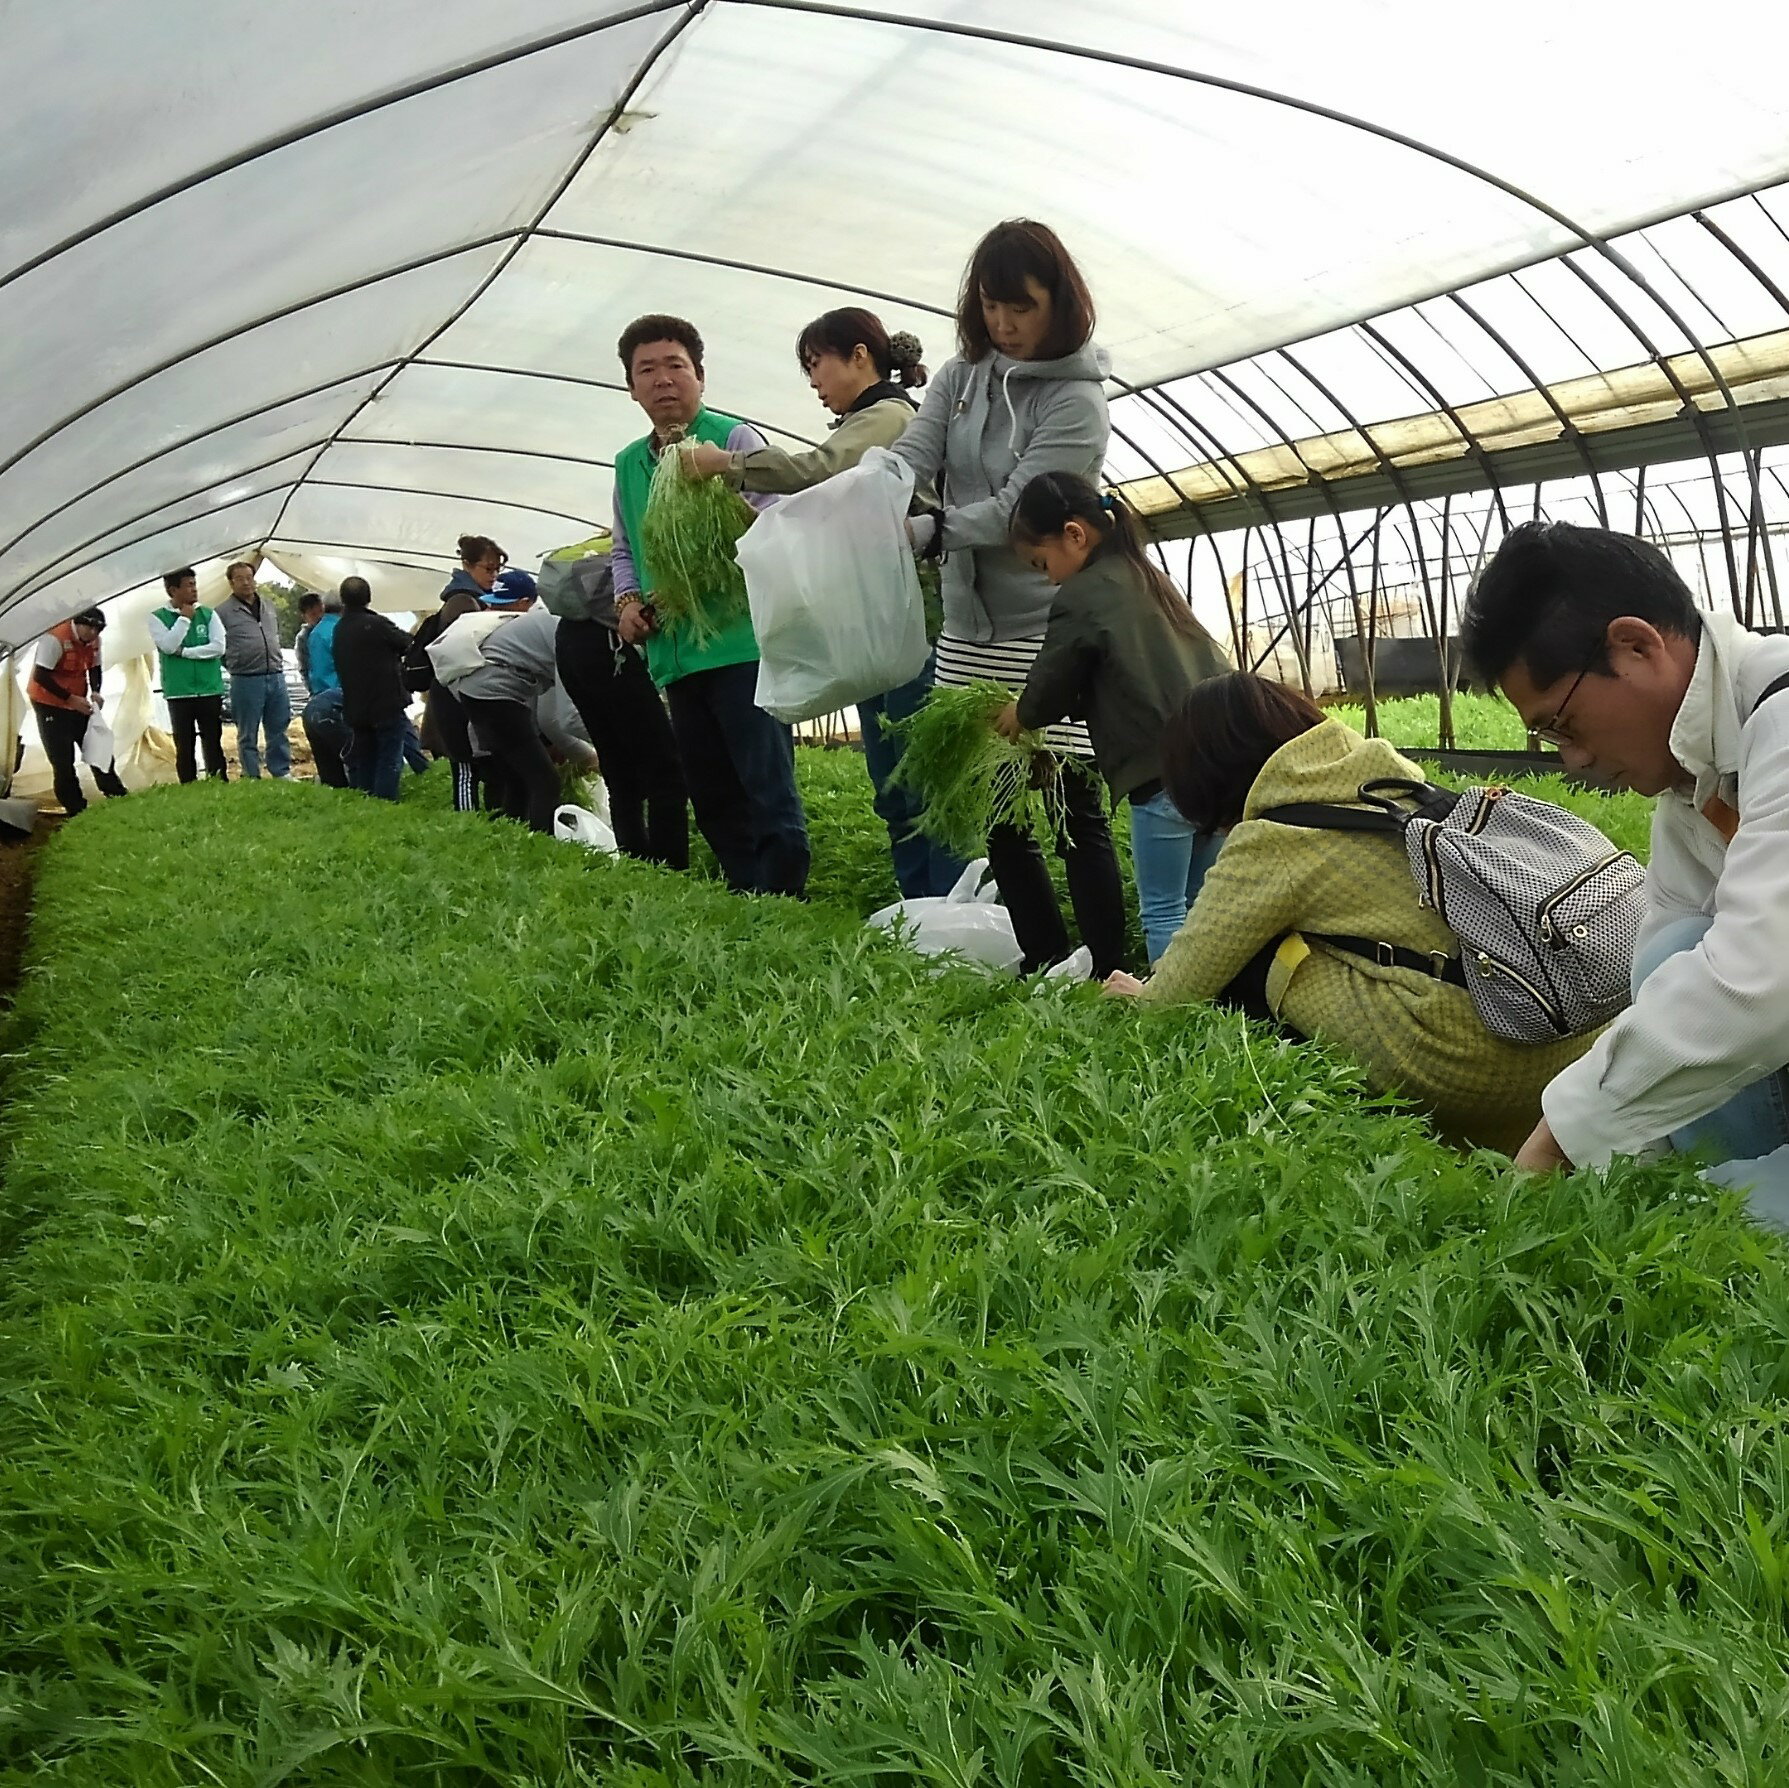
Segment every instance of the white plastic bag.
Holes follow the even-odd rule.
[[[112,727],[96,710],[88,719],[81,746],[82,757],[88,765],[97,770],[109,770],[113,768],[116,754],[115,739]]]
[[[883,448],[872,448],[858,465],[763,511],[737,545],[760,654],[756,704],[787,724],[826,715],[909,682],[922,671],[928,655],[921,591],[905,526],[914,483],[910,467]]]
[[[575,843],[602,854],[617,854],[618,847],[613,831],[602,818],[582,807],[567,804],[559,807],[554,814],[553,835],[558,841]]]
[[[444,684],[450,686],[483,667],[483,644],[498,627],[516,618],[518,610],[485,610],[466,614],[455,619],[425,650],[432,663],[436,677]]]
[[[982,886],[988,865],[984,858],[971,863],[947,896],[903,900],[881,910],[869,918],[868,925],[899,932],[915,951],[928,956],[958,955],[1000,973],[1017,974],[1022,958],[1008,912],[997,903],[997,891],[991,881]]]

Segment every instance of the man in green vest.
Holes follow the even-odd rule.
[[[221,739],[224,680],[223,676],[224,632],[213,610],[198,604],[195,570],[187,566],[163,575],[169,605],[154,611],[148,619],[148,631],[160,657],[162,691],[169,713],[179,780],[186,784],[196,780],[195,733],[202,740],[207,776],[220,780],[228,780]]]
[[[653,679],[664,693],[696,823],[734,890],[799,896],[805,888],[810,854],[804,811],[795,779],[792,733],[754,703],[759,651],[748,614],[698,643],[687,631],[659,621],[650,601],[655,579],[643,547],[642,523],[652,472],[660,453],[681,439],[699,440],[733,451],[755,451],[767,444],[754,427],[705,407],[702,337],[682,318],[651,314],[632,322],[619,341],[619,354],[630,392],[653,424],[650,434],[624,447],[615,462],[613,572],[619,636],[626,647],[643,650]],[[775,499],[747,497],[759,509]]]

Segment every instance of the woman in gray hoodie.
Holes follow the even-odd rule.
[[[1110,427],[1103,384],[1111,362],[1091,340],[1096,315],[1085,282],[1060,240],[1043,224],[1017,219],[997,226],[976,247],[965,276],[957,319],[960,354],[934,377],[920,410],[891,450],[913,467],[917,484],[939,486],[943,508],[914,518],[909,527],[921,556],[941,556],[944,627],[937,646],[937,683],[951,687],[986,678],[1020,691],[1044,639],[1055,588],[1011,549],[1009,520],[1020,493],[1037,475],[1061,471],[1098,481]],[[1121,878],[1084,722],[1049,728],[1050,744],[1082,763],[1065,768],[1066,825],[1059,845],[1077,923],[1099,978],[1123,966],[1126,920]],[[1004,825],[989,831],[988,858],[1030,973],[1065,956],[1071,945],[1041,850],[1026,830]]]

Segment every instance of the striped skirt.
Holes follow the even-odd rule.
[[[989,680],[1005,684],[1017,695],[1023,688],[1030,669],[1044,642],[1043,634],[983,644],[964,641],[945,633],[936,642],[936,685],[943,687],[961,687],[978,680]],[[1084,722],[1075,721],[1047,727],[1045,741],[1057,752],[1090,759],[1095,754]]]

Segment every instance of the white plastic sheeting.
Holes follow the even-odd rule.
[[[306,0],[245,8],[219,0],[13,0],[0,14],[9,99],[0,133],[0,648],[176,564],[268,545],[276,560],[440,563],[460,531],[493,533],[518,561],[587,532],[608,511],[608,461],[639,426],[612,352],[621,324],[646,308],[689,314],[707,334],[712,398],[786,439],[816,435],[823,420],[792,362],[794,330],[822,308],[859,299],[920,332],[940,361],[961,266],[977,234],[999,216],[1029,212],[1058,226],[1089,272],[1121,381],[1151,387],[1570,249],[1572,226],[1615,233],[1789,176],[1779,97],[1789,13],[1756,0],[1670,22],[1610,0],[1513,0],[1489,16],[1404,0],[1291,0],[1251,11],[1166,0],[927,0],[877,9],[737,0],[622,6],[586,0]]]

